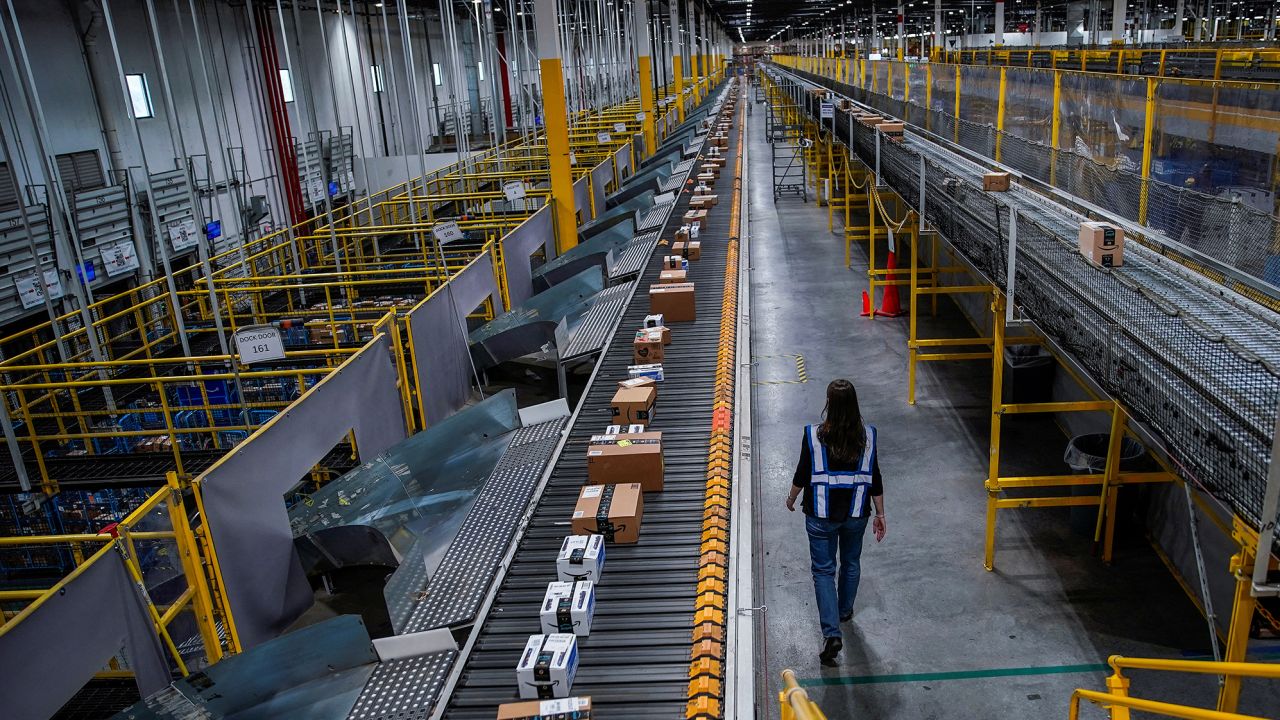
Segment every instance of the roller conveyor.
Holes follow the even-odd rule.
[[[1255,526],[1259,525],[1280,389],[1280,319],[1273,311],[1223,287],[1133,239],[1126,245],[1124,266],[1110,270],[1095,269],[1080,256],[1075,245],[1080,221],[1087,218],[1030,190],[1016,186],[1008,193],[982,193],[981,176],[987,168],[937,142],[937,137],[909,126],[905,143],[876,142],[876,132],[838,112],[834,132],[869,167],[880,169],[880,180],[917,208],[923,184],[926,219],[997,287],[1007,287],[1010,212],[1017,210],[1015,304],[1077,361],[1138,420],[1154,431],[1183,474],[1199,482]],[[796,83],[794,99],[803,105],[813,103],[805,88],[817,85],[858,98],[863,91],[808,74],[770,69]],[[819,109],[809,106],[806,111],[817,119]],[[1159,236],[1146,237],[1146,242],[1159,245]]]

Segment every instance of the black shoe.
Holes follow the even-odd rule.
[[[825,665],[835,665],[834,660],[842,648],[842,639],[839,637],[826,637],[823,648],[819,655],[820,661]]]
[[[853,613],[852,611],[847,614],[841,615],[840,618],[840,622],[843,623],[849,622],[853,617]]]

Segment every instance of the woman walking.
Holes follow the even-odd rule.
[[[881,474],[878,464],[875,427],[863,424],[854,387],[847,379],[837,379],[829,384],[822,424],[805,426],[800,456],[786,504],[788,510],[795,511],[795,499],[803,492],[803,502],[817,603],[824,641],[819,657],[823,664],[831,665],[842,648],[841,623],[851,620],[860,577],[860,556],[865,530],[870,519],[877,542],[884,538],[886,531]],[[837,557],[839,561],[839,578],[837,583]]]

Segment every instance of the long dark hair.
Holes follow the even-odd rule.
[[[860,412],[856,390],[851,382],[845,379],[836,379],[830,383],[827,389],[827,401],[823,413],[823,420],[818,431],[818,439],[827,449],[832,458],[847,462],[855,461],[862,456],[865,444],[865,431]]]

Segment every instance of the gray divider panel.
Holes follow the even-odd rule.
[[[619,148],[614,155],[614,163],[617,169],[617,177],[620,182],[624,181],[632,174],[631,161],[631,144],[629,143]]]
[[[508,294],[511,306],[516,307],[532,296],[532,270],[529,260],[530,256],[540,247],[544,249],[547,261],[555,258],[555,241],[552,216],[549,205],[545,205],[502,239],[502,246]]]
[[[573,186],[575,210],[581,213],[581,220],[585,222],[594,218],[590,203],[590,190],[587,176],[583,176],[576,181]],[[599,210],[604,209],[600,206]]]
[[[4,698],[3,716],[13,718],[49,718],[124,647],[143,697],[169,685],[169,665],[158,637],[154,632],[146,607],[118,552],[109,551],[0,638],[0,696]]]
[[[444,419],[462,407],[469,399],[472,377],[468,334],[465,329],[466,316],[487,297],[493,298],[495,310],[501,311],[502,305],[491,255],[486,253],[474,261],[410,313],[409,327],[413,342],[415,371],[422,393],[425,426]]]
[[[591,181],[591,185],[594,201],[594,206],[598,212],[602,212],[605,206],[606,188],[608,184],[613,180],[613,170],[612,163],[607,159],[596,166],[590,173]]]
[[[236,447],[199,478],[208,525],[212,533],[234,619],[242,645],[247,649],[278,635],[312,603],[312,593],[294,549],[293,535],[282,496],[352,430],[362,457],[373,458],[407,436],[389,339],[383,335],[354,355],[344,366],[325,378],[299,400],[264,426],[253,438]]]

